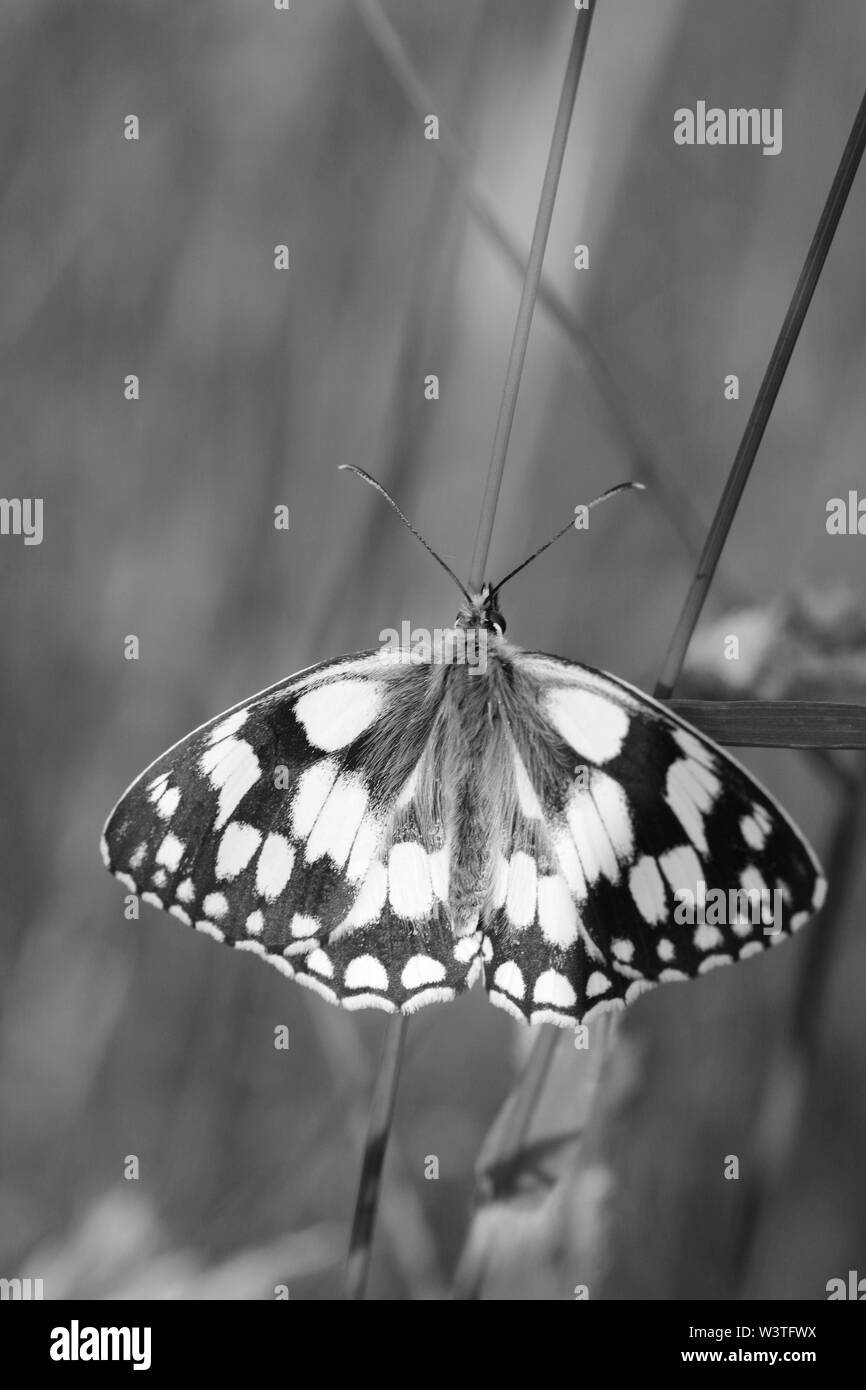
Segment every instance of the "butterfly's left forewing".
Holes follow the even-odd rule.
[[[256,953],[334,1003],[408,1012],[465,988],[471,961],[456,955],[445,908],[447,870],[431,809],[418,806],[420,767],[425,789],[435,785],[434,753],[440,672],[429,664],[410,664],[381,649],[313,667],[255,696],[197,729],[152,764],[126,791],[106,823],[102,853],[108,868],[140,899],[231,946]]]
[[[508,744],[514,767],[514,811],[503,822],[497,884],[485,925],[492,952],[484,974],[492,1000],[524,1020],[569,1024],[600,1010],[621,1007],[655,983],[688,978],[757,953],[790,935],[820,907],[826,888],[818,862],[804,838],[773,799],[734,759],[656,702],[612,676],[553,657],[513,651]]]

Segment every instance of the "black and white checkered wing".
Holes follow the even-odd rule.
[[[126,791],[106,823],[102,849],[107,868],[144,901],[236,949],[252,951],[336,1004],[410,1012],[424,1004],[450,997],[465,987],[468,964],[456,957],[445,905],[447,869],[437,857],[435,816],[419,824],[411,789],[438,715],[438,671],[429,664],[405,664],[381,649],[318,665],[262,692],[202,726],[156,760]]]
[[[514,770],[514,812],[504,821],[494,897],[485,925],[491,956],[484,971],[491,1000],[528,1021],[574,1022],[603,1009],[620,1007],[654,984],[689,978],[760,952],[795,932],[821,905],[826,887],[815,855],[789,818],[752,776],[720,748],[644,694],[612,676],[553,657],[515,652],[508,722]]]

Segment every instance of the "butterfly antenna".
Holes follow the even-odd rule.
[[[565,534],[573,528],[575,522],[572,520],[494,586],[491,592],[491,598],[495,597],[503,585],[521,571]],[[645,490],[644,484],[640,482],[624,482],[609,489],[597,497],[587,505],[587,511],[618,494],[628,490]]]
[[[418,540],[455,582],[467,600],[471,605],[472,597],[456,575],[434,550],[408,519],[384,487],[374,478],[358,466],[348,464],[337,465],[340,470],[353,472],[381,494],[395,511],[408,529]]]

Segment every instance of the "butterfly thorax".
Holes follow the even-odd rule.
[[[475,637],[476,664],[456,664],[447,672],[442,725],[442,812],[450,863],[448,906],[453,929],[459,935],[475,930],[491,899],[504,815],[515,798],[509,712],[513,697],[511,654],[516,650],[491,628],[465,628],[468,637]]]

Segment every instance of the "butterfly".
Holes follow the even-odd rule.
[[[814,852],[772,796],[732,757],[657,701],[613,675],[557,657],[525,651],[507,641],[498,596],[504,581],[471,594],[413,527],[381,485],[361,470],[347,465],[379,491],[464,592],[465,604],[439,641],[373,649],[314,665],[241,702],[183,738],[139,775],[110,814],[101,843],[104,863],[132,894],[235,949],[252,952],[334,1004],[406,1013],[459,995],[481,976],[491,1001],[522,1021],[568,1026],[626,1005],[654,984],[691,978],[759,953],[799,929],[821,905],[827,887]]]

